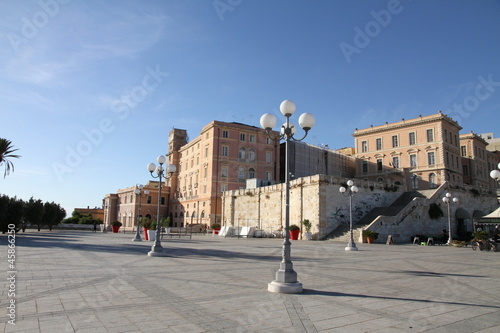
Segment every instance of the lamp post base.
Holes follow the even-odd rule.
[[[292,283],[285,283],[276,281],[272,281],[272,282],[268,284],[268,291],[276,293],[294,294],[303,292],[303,286],[302,284],[298,282]]]
[[[132,238],[132,241],[136,241],[140,242],[143,240],[139,237],[141,236],[137,237],[136,236],[133,240]]]
[[[348,245],[349,246],[345,247],[345,251],[358,251],[358,248],[356,246],[352,246]]]
[[[155,257],[166,257],[167,255],[167,254],[163,252],[159,252],[151,251],[149,253],[148,251],[148,256]]]
[[[163,247],[160,245],[153,245],[150,252],[148,252],[148,256],[159,257],[163,256],[167,256],[167,254],[163,252]]]

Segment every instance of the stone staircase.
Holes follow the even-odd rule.
[[[365,227],[372,223],[374,219],[381,215],[388,216],[395,216],[411,202],[415,197],[426,198],[430,197],[435,190],[424,190],[420,191],[415,191],[405,192],[389,206],[385,207],[377,207],[373,209],[357,222],[353,226],[353,236],[355,243],[359,238],[362,231]],[[350,225],[341,225],[338,227],[325,237],[325,239],[348,242],[350,239]]]

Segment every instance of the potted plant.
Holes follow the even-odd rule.
[[[289,228],[290,239],[293,240],[298,240],[298,236],[300,233],[300,227],[296,226],[298,225],[292,224],[294,225],[290,225]]]
[[[155,241],[156,237],[156,232],[157,224],[156,220],[152,220],[151,219],[149,228],[147,232],[148,235],[147,240],[151,241]]]
[[[214,231],[214,234],[218,234],[221,228],[221,224],[217,223],[215,223],[211,225],[211,227]]]
[[[142,225],[144,236],[146,241],[149,240],[148,235],[148,230],[150,229],[151,225],[151,220],[147,219],[149,218],[144,217],[142,220]]]
[[[378,233],[372,230],[363,230],[362,233],[362,237],[367,239],[367,241],[370,245],[375,239],[376,241],[378,238]]]
[[[162,219],[161,225],[164,229],[165,227],[165,233],[168,234],[170,233],[170,229],[169,226],[171,222],[170,216],[166,218]]]
[[[118,233],[120,228],[122,225],[122,223],[118,221],[114,221],[113,223],[112,221],[112,232],[114,233]]]
[[[305,231],[306,231],[304,235],[306,239],[306,240],[310,240],[312,235],[311,231],[312,225],[312,224],[308,219],[304,219],[302,223],[303,227],[304,225]]]

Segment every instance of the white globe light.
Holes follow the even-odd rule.
[[[150,172],[154,172],[156,168],[156,165],[153,163],[149,163],[147,167],[148,171]]]
[[[136,188],[134,191],[135,194],[138,195],[140,194],[140,189]]]
[[[166,168],[167,173],[174,173],[176,170],[176,166],[171,164],[167,166],[167,170]]]
[[[145,190],[144,193],[147,195],[149,195],[150,191],[149,190]]]
[[[342,193],[346,192],[346,188],[342,186],[342,187],[339,188],[339,191]]]
[[[443,197],[442,200],[445,204],[446,203],[449,201],[448,197]]]
[[[313,115],[309,113],[303,113],[299,118],[298,122],[301,127],[302,128],[307,131],[311,129],[315,124],[315,119]]]
[[[292,136],[295,135],[296,131],[296,129],[293,123],[289,123],[290,131],[291,129],[291,134]],[[281,134],[284,135],[285,133],[285,128],[287,127],[287,123],[284,123],[281,128]]]
[[[145,185],[139,184],[137,186],[138,189],[142,190],[144,186]]]
[[[449,198],[451,197],[451,194],[450,193],[446,193],[446,197]]]
[[[157,157],[157,160],[159,164],[164,164],[166,161],[166,157],[163,155],[161,155]]]
[[[358,191],[358,187],[354,185],[351,187],[351,191],[355,193],[359,192]]]
[[[283,115],[288,116],[290,116],[295,112],[296,108],[295,103],[289,100],[284,100],[280,105],[280,111]]]
[[[354,184],[353,180],[348,180],[347,183],[348,186],[353,186]]]
[[[459,199],[457,198],[453,198],[453,201],[454,203],[458,203]]]
[[[267,130],[271,130],[276,124],[276,117],[273,115],[269,113],[266,113],[260,117],[260,123],[261,127]]]
[[[500,179],[500,171],[498,170],[492,170],[490,173],[490,177],[494,179],[498,179],[496,180]]]

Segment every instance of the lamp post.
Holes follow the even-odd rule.
[[[498,170],[492,170],[490,173],[490,177],[497,181],[500,185],[500,171]],[[500,168],[500,162],[497,167],[498,167],[499,170]]]
[[[353,236],[352,214],[352,198],[356,195],[358,191],[358,187],[353,184],[355,183],[351,180],[347,180],[349,181],[347,182],[348,188],[346,189],[345,187],[341,186],[338,190],[345,196],[349,196],[349,201],[350,223],[350,240],[346,248],[345,247],[345,251],[357,251],[358,249],[354,241]]]
[[[450,205],[451,201],[454,203],[458,203],[458,198],[454,197],[452,200],[451,197],[452,195],[450,193],[446,193],[445,197],[442,198],[443,202],[447,204],[448,216],[448,230],[449,236],[447,244],[450,245],[452,244],[452,237],[451,222],[451,218]]]
[[[148,252],[148,256],[166,256],[163,252],[163,248],[161,244],[160,238],[161,234],[161,195],[162,181],[162,177],[165,177],[165,181],[166,180],[171,177],[176,170],[175,165],[168,165],[165,170],[162,165],[166,162],[166,158],[163,154],[157,157],[158,167],[153,163],[148,164],[147,168],[153,178],[159,178],[158,195],[158,200],[157,223],[157,227],[154,245],[152,247],[150,252]],[[156,176],[152,174],[156,172]],[[166,172],[167,176],[163,173]]]
[[[293,268],[293,264],[291,260],[291,245],[289,237],[289,229],[290,207],[289,208],[290,196],[289,161],[289,140],[301,141],[307,136],[308,132],[315,124],[315,119],[313,115],[308,113],[303,113],[299,118],[299,124],[306,133],[301,139],[294,138],[295,130],[295,126],[290,122],[290,118],[295,111],[296,107],[294,103],[289,100],[284,100],[280,106],[280,112],[286,117],[286,121],[281,127],[281,135],[275,138],[271,137],[271,130],[276,124],[276,117],[268,112],[260,117],[260,125],[265,129],[267,134],[271,139],[276,141],[285,140],[285,187],[286,191],[285,198],[285,234],[282,252],[282,259],[279,270],[276,273],[276,279],[268,284],[268,291],[280,293],[300,293],[303,289],[302,284],[297,281],[297,275]]]
[[[139,204],[137,218],[136,225],[137,223],[136,233],[135,238],[132,239],[132,241],[142,241],[140,234],[139,227],[140,229],[141,205],[142,194],[141,192],[144,186],[141,184],[139,184],[134,191],[134,193],[138,196]],[[147,197],[149,194],[149,190],[144,190],[144,197]]]

